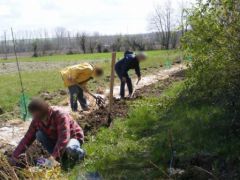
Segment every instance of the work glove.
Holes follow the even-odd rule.
[[[37,159],[37,164],[36,162],[37,166],[42,167],[52,168],[56,166],[59,166],[59,164],[53,157],[47,158],[49,159],[41,157]]]
[[[13,157],[9,157],[8,160],[9,164],[12,166],[16,166],[17,162],[17,159],[12,156]]]

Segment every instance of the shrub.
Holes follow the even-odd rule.
[[[188,89],[191,91],[192,99],[204,101],[209,103],[221,105],[235,115],[232,116],[232,122],[236,123],[239,115],[240,99],[240,93],[239,89],[240,85],[240,35],[240,1],[234,0],[209,0],[205,3],[199,0],[197,7],[189,11],[189,16],[188,21],[190,29],[185,35],[182,41],[183,43],[183,47],[188,55],[192,56],[193,61],[189,71],[189,79],[187,83]]]

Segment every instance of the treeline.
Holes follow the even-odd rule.
[[[17,45],[16,49],[18,53],[26,53],[30,54],[34,57],[55,54],[64,54],[87,53],[98,53],[114,51],[124,51],[130,49],[134,51],[139,50],[145,50],[166,49],[163,45],[162,47],[160,38],[158,33],[141,34],[133,35],[123,35],[103,36],[96,33],[91,35],[87,33],[83,32],[72,33],[63,28],[57,28],[54,33],[53,37],[49,37],[48,32],[44,31],[39,31],[36,36],[36,33],[26,32],[20,35],[18,34],[15,35]],[[13,44],[10,37],[6,38],[6,32],[3,33],[2,40],[0,43],[0,53],[3,59],[8,59],[9,55],[13,53]],[[181,34],[180,32],[171,32],[175,35],[169,43],[167,49],[176,48],[178,45]]]
[[[182,0],[177,11],[172,6],[171,0],[169,0],[154,7],[153,11],[148,21],[150,33],[145,34],[127,35],[101,35],[97,33],[90,34],[85,32],[71,32],[64,28],[56,28],[53,33],[45,30],[19,32],[15,34],[15,38],[17,41],[17,45],[16,49],[18,53],[22,53],[27,55],[31,55],[35,57],[54,54],[64,54],[87,53],[99,53],[112,51],[139,50],[173,49],[180,47],[180,38],[186,33],[189,28],[187,19],[188,15],[187,7],[190,5],[186,0]],[[6,32],[0,33],[0,58],[7,59],[13,52],[13,47],[10,32]]]
[[[45,30],[18,32],[15,36],[17,44],[16,49],[18,53],[28,53],[25,55],[31,55],[35,57],[54,54],[64,54],[87,53],[93,53],[97,52],[99,53],[112,51],[139,50],[171,49],[174,49],[180,46],[180,38],[188,31],[188,23],[187,19],[188,15],[187,8],[189,5],[186,0],[182,0],[178,11],[174,9],[170,0],[160,5],[156,5],[153,10],[152,15],[150,16],[148,21],[150,33],[145,34],[127,35],[101,35],[98,33],[90,34],[86,32],[71,32],[64,28],[56,28],[53,33]],[[0,55],[4,59],[8,59],[13,52],[13,46],[10,33],[5,31],[0,36]]]

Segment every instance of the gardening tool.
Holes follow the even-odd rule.
[[[131,98],[133,98],[136,91],[138,85],[140,81],[140,79],[138,79],[135,86],[133,91],[130,97]]]
[[[85,91],[90,95],[96,100],[96,104],[100,107],[103,107],[105,105],[105,101],[104,98],[100,97],[102,96],[97,96],[91,93],[91,92]]]
[[[105,105],[105,101],[104,98],[100,97],[102,96],[97,96],[87,90],[84,91],[87,93],[95,99],[96,101],[97,106],[101,107],[100,108],[104,106]],[[81,88],[82,88],[80,84],[77,85]]]

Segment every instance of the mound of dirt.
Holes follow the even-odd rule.
[[[84,132],[86,135],[91,134],[95,134],[100,127],[103,126],[107,126],[108,124],[108,106],[106,106],[106,107],[94,110],[94,111],[89,114],[87,114],[84,116],[79,116],[75,119],[80,125],[84,130]],[[115,119],[117,117],[122,117],[120,118],[126,117],[128,110],[127,102],[125,101],[119,101],[115,100],[115,101],[113,104],[112,110],[113,110],[111,114],[111,119]]]

